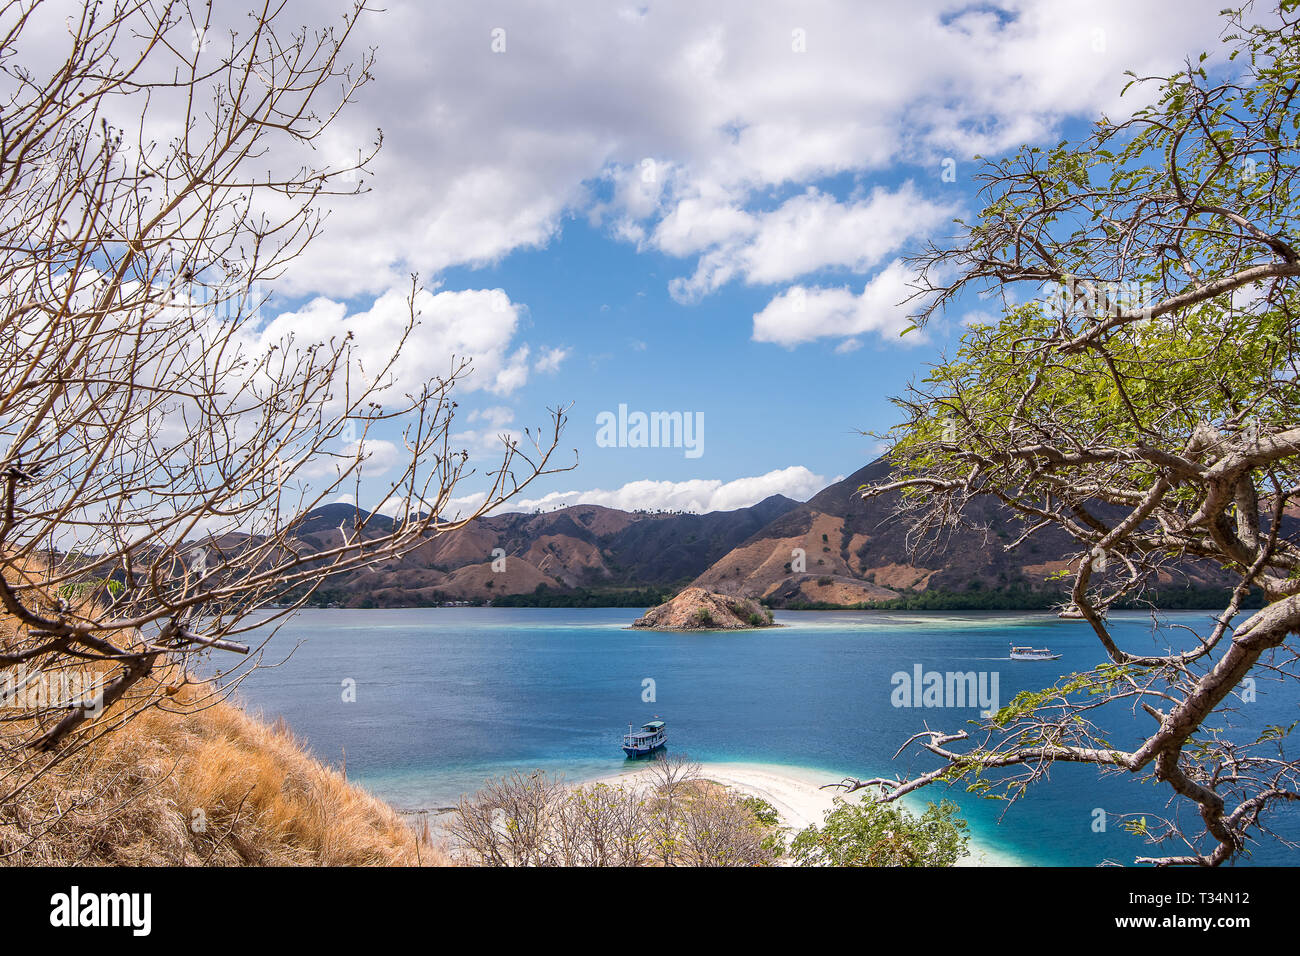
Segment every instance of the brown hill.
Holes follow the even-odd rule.
[[[415,827],[388,804],[347,781],[346,773],[322,763],[281,723],[270,725],[244,712],[213,685],[191,681],[182,663],[167,661],[51,759],[37,756],[28,745],[49,715],[27,712],[22,704],[9,706],[0,725],[0,776],[9,792],[0,809],[0,866],[43,866],[446,865],[450,860],[423,823]],[[31,648],[30,636],[13,617],[0,611],[0,654]],[[75,666],[64,663],[54,673],[65,677]],[[143,706],[147,700],[163,700],[159,706]]]
[[[723,555],[799,503],[778,494],[748,508],[703,514],[628,512],[595,505],[579,505],[541,514],[508,513],[475,520],[459,531],[433,538],[402,557],[332,580],[316,594],[321,603],[374,606],[408,606],[453,601],[487,601],[502,597],[592,589],[608,594],[635,589],[676,590]],[[323,549],[339,541],[341,523],[350,530],[359,515],[354,506],[338,504],[315,510],[301,521],[295,535],[306,549]],[[388,519],[373,515],[377,530],[385,527]]]
[[[349,783],[340,771],[320,763],[285,727],[266,725],[228,702],[197,699],[192,714],[152,709],[108,736],[95,738],[91,744],[25,790],[10,819],[0,819],[0,855],[8,865],[220,865],[438,865],[450,862],[441,847],[432,844],[427,831],[416,832],[392,807]],[[0,758],[0,769],[11,770],[14,754]],[[193,826],[201,810],[204,827]]]
[[[975,500],[968,511],[969,525],[947,528],[940,536],[917,542],[893,516],[897,498],[860,499],[858,487],[888,475],[888,463],[879,459],[801,504],[777,495],[748,508],[700,515],[627,512],[596,505],[578,505],[542,514],[507,513],[476,520],[458,532],[434,538],[402,558],[330,582],[316,595],[320,602],[356,606],[412,606],[448,601],[607,604],[659,599],[643,592],[672,593],[690,584],[723,594],[753,598],[773,606],[851,606],[901,600],[933,606],[994,607],[1046,607],[1063,598],[1062,583],[1048,579],[1070,566],[1078,545],[1062,531],[1047,528],[1013,550],[1007,548],[1025,530],[1018,519],[990,500]],[[305,548],[324,548],[339,541],[340,523],[349,529],[358,517],[352,505],[331,505],[308,514],[296,531]],[[1186,562],[1157,582],[1163,593],[1187,601],[1200,591],[1221,589],[1229,579],[1217,568]],[[378,530],[388,518],[368,516]]]
[[[893,517],[899,499],[894,495],[864,501],[857,492],[862,485],[886,478],[889,465],[882,458],[823,490],[807,502],[792,509],[719,559],[692,582],[692,586],[760,600],[772,606],[871,604],[924,594],[965,595],[970,606],[1045,605],[1064,596],[1061,583],[1047,580],[1056,572],[1069,568],[1078,546],[1065,532],[1048,528],[1013,550],[1007,548],[1024,530],[1018,518],[989,500],[975,500],[966,515],[972,525],[946,529],[941,536],[920,542],[912,540],[905,525]],[[1229,581],[1220,570],[1187,562],[1158,583],[1173,590],[1220,588]]]

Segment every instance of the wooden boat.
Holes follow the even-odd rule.
[[[629,724],[629,732],[623,737],[623,751],[629,758],[637,758],[649,755],[662,748],[666,745],[666,726],[664,720],[657,718],[644,724],[639,731],[633,731],[633,725]]]

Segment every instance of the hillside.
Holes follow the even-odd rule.
[[[416,826],[378,798],[348,782],[345,772],[322,763],[281,723],[272,726],[248,714],[212,686],[186,678],[183,664],[169,661],[53,760],[26,747],[45,716],[14,705],[0,724],[0,777],[16,788],[0,811],[0,866],[45,866],[446,865],[450,861],[424,824]],[[24,631],[11,617],[0,612],[0,653],[13,653]]]
[[[948,528],[918,542],[910,540],[907,525],[891,517],[899,501],[896,494],[864,501],[856,492],[864,484],[880,481],[889,475],[884,459],[871,463],[778,518],[702,572],[691,585],[723,593],[755,598],[774,606],[843,606],[907,601],[914,606],[991,607],[1046,607],[1063,600],[1062,585],[1045,580],[1052,574],[1072,567],[1068,558],[1079,548],[1072,538],[1057,528],[1046,529],[1012,550],[1005,547],[1022,534],[1020,521],[989,499],[976,499],[967,510],[968,525]],[[1177,575],[1163,575],[1158,586],[1171,592],[1218,590],[1230,579],[1216,569],[1185,563]],[[804,570],[798,570],[798,548],[803,550]]]
[[[251,717],[229,702],[208,702],[187,715],[153,708],[28,787],[12,818],[0,818],[0,859],[6,865],[234,865],[447,865],[444,851],[383,802],[349,783],[339,771],[318,761],[282,726],[274,728]],[[0,759],[0,770],[12,770],[12,758]]]
[[[369,607],[430,605],[445,602],[646,606],[663,602],[688,584],[781,607],[855,606],[865,604],[941,608],[1046,608],[1062,601],[1062,585],[1047,578],[1067,568],[1077,546],[1063,531],[1048,528],[1010,552],[1005,548],[1023,533],[1020,522],[989,499],[976,499],[967,512],[968,523],[918,542],[911,541],[906,526],[892,517],[898,498],[890,496],[864,501],[856,489],[887,476],[889,466],[882,458],[824,489],[804,504],[776,495],[748,508],[699,515],[628,512],[596,505],[578,505],[542,514],[509,513],[478,519],[459,531],[431,539],[404,557],[331,581],[313,597],[314,603]],[[1158,583],[1170,605],[1204,606],[1201,595],[1210,594],[1211,604],[1228,579],[1217,569],[1185,563]],[[338,543],[341,525],[350,531],[357,515],[351,505],[332,505],[312,512],[300,522],[296,535],[308,551]],[[389,519],[377,515],[366,518],[376,534]]]
[[[403,866],[449,864],[444,850],[385,803],[349,782],[341,772],[320,762],[283,726],[266,725],[229,702],[199,702],[191,714],[151,709],[116,733],[99,739],[78,760],[45,777],[26,794],[22,809],[26,817],[50,821],[41,828],[0,821],[0,853],[8,864],[33,865]],[[76,812],[62,816],[53,811],[71,795],[81,795]]]
[[[580,505],[542,514],[507,513],[475,520],[460,531],[436,537],[399,559],[333,581],[316,595],[318,602],[358,606],[406,606],[452,601],[487,601],[508,596],[533,595],[539,588],[556,594],[586,588],[610,596],[622,591],[675,590],[799,503],[778,494],[748,508],[704,514],[659,514],[623,511],[595,505]],[[309,513],[295,532],[308,549],[322,549],[339,540],[341,523],[350,528],[357,512],[349,505],[333,505]],[[379,528],[388,520],[377,515]]]

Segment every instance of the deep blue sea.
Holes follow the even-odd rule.
[[[978,716],[978,708],[899,708],[892,675],[921,669],[997,674],[1000,705],[1020,691],[1043,689],[1063,674],[1087,669],[1103,659],[1100,646],[1086,623],[1035,613],[777,612],[778,629],[741,632],[666,633],[628,630],[635,609],[434,608],[393,610],[302,610],[266,644],[263,665],[241,683],[236,697],[253,712],[284,719],[321,759],[338,766],[345,758],[349,777],[403,809],[444,807],[504,771],[542,768],[578,781],[619,771],[625,765],[619,742],[628,725],[660,715],[669,722],[670,748],[699,760],[780,764],[824,772],[826,781],[930,769],[934,759],[911,750],[893,759],[905,739],[925,726],[957,730]],[[1013,807],[957,790],[930,789],[928,799],[951,798],[960,803],[978,841],[1029,865],[1089,865],[1155,854],[1110,818],[1104,833],[1094,831],[1098,812],[1168,815],[1168,788],[1089,768],[1059,765]],[[1243,737],[1268,724],[1288,724],[1300,717],[1295,683],[1258,682],[1256,702],[1240,704],[1232,733]],[[1112,621],[1127,650],[1154,649],[1169,643],[1168,631],[1155,633],[1149,614],[1118,613]],[[1052,662],[1016,662],[1007,657],[1011,643],[1047,646],[1064,656]],[[1253,862],[1300,865],[1300,853],[1269,843],[1255,849]],[[1113,740],[1125,747],[1151,718],[1120,715]],[[1163,616],[1170,624],[1206,629],[1209,612],[1178,612]],[[1273,823],[1291,839],[1300,839],[1300,814],[1290,812]],[[643,702],[647,679],[653,680],[654,702]]]

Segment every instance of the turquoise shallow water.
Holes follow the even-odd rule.
[[[829,783],[845,775],[885,775],[931,768],[932,759],[910,752],[893,759],[902,741],[926,725],[959,730],[978,715],[978,707],[898,708],[892,674],[922,669],[997,674],[999,703],[1099,661],[1101,649],[1086,624],[1039,613],[777,612],[782,628],[740,633],[661,633],[628,630],[634,609],[451,609],[307,610],[298,614],[269,641],[263,661],[279,665],[254,671],[239,687],[239,696],[253,711],[284,718],[321,758],[338,765],[345,755],[349,776],[402,808],[445,807],[492,775],[541,767],[576,781],[609,774],[625,766],[618,742],[627,725],[661,715],[669,721],[670,747],[700,760],[780,764],[823,770]],[[1027,863],[1089,865],[1151,852],[1112,821],[1104,833],[1093,832],[1096,810],[1166,814],[1166,790],[1115,775],[1100,779],[1093,768],[1061,766],[1012,808],[958,791],[930,790],[930,800],[946,795],[960,802],[980,842]],[[1300,719],[1294,684],[1259,683],[1257,702],[1241,706],[1239,732]],[[1130,650],[1157,646],[1148,615],[1117,614],[1115,625]],[[1010,643],[1049,646],[1064,657],[1056,662],[1013,662],[1006,657]],[[1295,865],[1300,853],[1269,844],[1256,850],[1255,862]],[[1133,739],[1134,718],[1120,714],[1113,725],[1118,744]],[[1293,812],[1274,821],[1290,839],[1300,839],[1300,816]],[[1207,611],[1168,614],[1170,622],[1203,628]],[[655,702],[642,701],[645,679],[654,680]],[[356,701],[343,700],[353,681]]]

